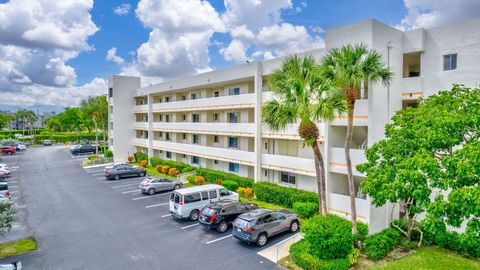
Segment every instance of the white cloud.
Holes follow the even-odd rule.
[[[140,74],[146,76],[152,76],[164,78],[172,78],[195,73],[210,69],[208,48],[213,32],[225,32],[225,27],[218,13],[208,1],[192,0],[141,0],[138,4],[136,11],[137,16],[145,26],[152,29],[149,35],[149,39],[138,48],[136,60],[130,63],[123,70],[123,74]]]
[[[122,15],[127,15],[129,12],[131,8],[131,5],[128,3],[124,3],[120,5],[115,7],[114,9],[114,13],[121,16]]]
[[[117,48],[113,47],[112,48],[108,50],[107,54],[106,59],[115,63],[119,65],[121,65],[125,62],[124,59],[116,54],[117,52]]]
[[[430,28],[458,21],[480,17],[480,0],[458,0],[454,1],[448,0],[437,0],[433,1],[425,0],[404,0],[405,7],[407,8],[407,14],[397,27],[402,30],[406,30],[418,28]]]
[[[226,47],[220,49],[220,53],[223,55],[225,60],[230,61],[235,61],[239,62],[248,60],[248,58],[246,54],[246,46],[241,40],[235,39]]]

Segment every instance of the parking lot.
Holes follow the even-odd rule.
[[[266,247],[260,248],[240,242],[232,237],[230,230],[222,234],[215,231],[206,230],[196,222],[174,219],[169,213],[168,202],[170,192],[158,193],[152,196],[142,194],[139,190],[138,185],[142,178],[132,178],[113,181],[107,181],[104,176],[103,167],[80,169],[81,157],[72,157],[63,146],[32,148],[22,155],[4,158],[18,165],[20,169],[16,172],[18,197],[26,212],[26,226],[31,229],[38,241],[39,250],[29,254],[19,256],[26,269],[211,269],[277,269],[276,265],[257,253],[292,235],[287,233],[271,239]]]

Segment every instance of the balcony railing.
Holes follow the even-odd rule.
[[[196,133],[201,134],[227,135],[244,136],[253,137],[255,134],[255,123],[205,123],[183,122],[154,122],[152,124],[153,130],[156,130],[166,132]]]
[[[287,125],[284,130],[274,131],[272,130],[268,127],[264,125],[262,127],[262,137],[264,138],[285,139],[302,140],[298,134],[298,124],[287,124]],[[317,124],[320,134],[320,141],[324,141],[324,132],[325,128],[323,123],[319,123]]]
[[[423,77],[419,76],[420,77],[410,77],[402,78],[401,83],[402,95],[408,97],[411,95],[411,97],[418,97],[418,95],[422,96],[423,94]]]
[[[148,130],[148,122],[135,122],[135,129]]]
[[[340,216],[350,218],[351,214],[350,201],[350,196],[346,195],[334,193],[329,193],[328,207],[330,212]],[[369,218],[369,204],[367,200],[363,199],[355,198],[356,203],[357,217],[361,222],[367,222]]]
[[[240,108],[249,108],[254,107],[255,99],[255,94],[243,94],[239,95],[225,96],[218,97],[206,98],[191,100],[178,101],[163,103],[156,103],[152,104],[152,111],[157,112],[165,112],[188,111],[217,110],[223,109]]]
[[[144,104],[146,105],[135,105],[134,110],[135,113],[147,113],[148,111],[148,104]]]
[[[136,138],[134,138],[134,144],[138,146],[147,147],[148,147],[148,139]]]
[[[262,154],[261,159],[262,164],[261,165],[262,168],[275,170],[288,172],[300,174],[305,175],[314,176],[316,175],[315,171],[315,167],[314,160],[312,159],[296,157],[282,155]]]
[[[224,148],[211,147],[202,145],[178,143],[172,142],[153,140],[153,148],[159,149],[172,152],[183,154],[196,156],[210,159],[219,160],[253,166],[254,164],[255,153],[246,151],[235,150]]]
[[[346,162],[344,148],[336,147],[332,147],[330,150],[329,171],[339,173],[346,174],[347,172]],[[353,174],[357,176],[365,176],[356,170],[355,167],[358,164],[365,163],[366,159],[363,150],[359,149],[350,149],[350,156],[352,161],[353,169]]]

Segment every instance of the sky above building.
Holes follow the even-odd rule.
[[[145,82],[157,82],[235,65],[247,61],[262,60],[302,51],[323,47],[325,30],[367,19],[373,18],[403,30],[407,30],[421,27],[429,28],[463,20],[480,17],[480,0],[328,0],[163,0],[117,1],[97,0],[0,0],[0,110],[16,110],[20,108],[60,111],[63,107],[77,106],[81,100],[92,96],[106,93],[107,78],[114,73],[146,77]]]

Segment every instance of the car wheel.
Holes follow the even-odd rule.
[[[120,178],[120,176],[119,175],[115,175],[114,178],[115,180],[119,180]]]
[[[223,232],[227,231],[228,227],[228,225],[226,221],[221,221],[217,228],[217,231],[221,233],[225,233]]]
[[[139,175],[139,177],[144,177],[145,176],[145,172],[140,172]]]
[[[194,221],[198,220],[198,214],[199,214],[198,210],[194,210],[190,213],[189,218],[190,220]]]
[[[261,234],[257,237],[257,241],[256,242],[257,246],[261,247],[265,245],[267,243],[268,239],[267,235],[264,233]]]
[[[181,188],[181,186],[177,184],[177,185],[174,186],[174,190],[177,190]]]
[[[295,232],[298,231],[299,225],[298,221],[293,221],[290,226],[290,230],[291,232]]]
[[[154,195],[155,194],[155,190],[152,188],[151,187],[148,191],[149,196],[150,195]]]

